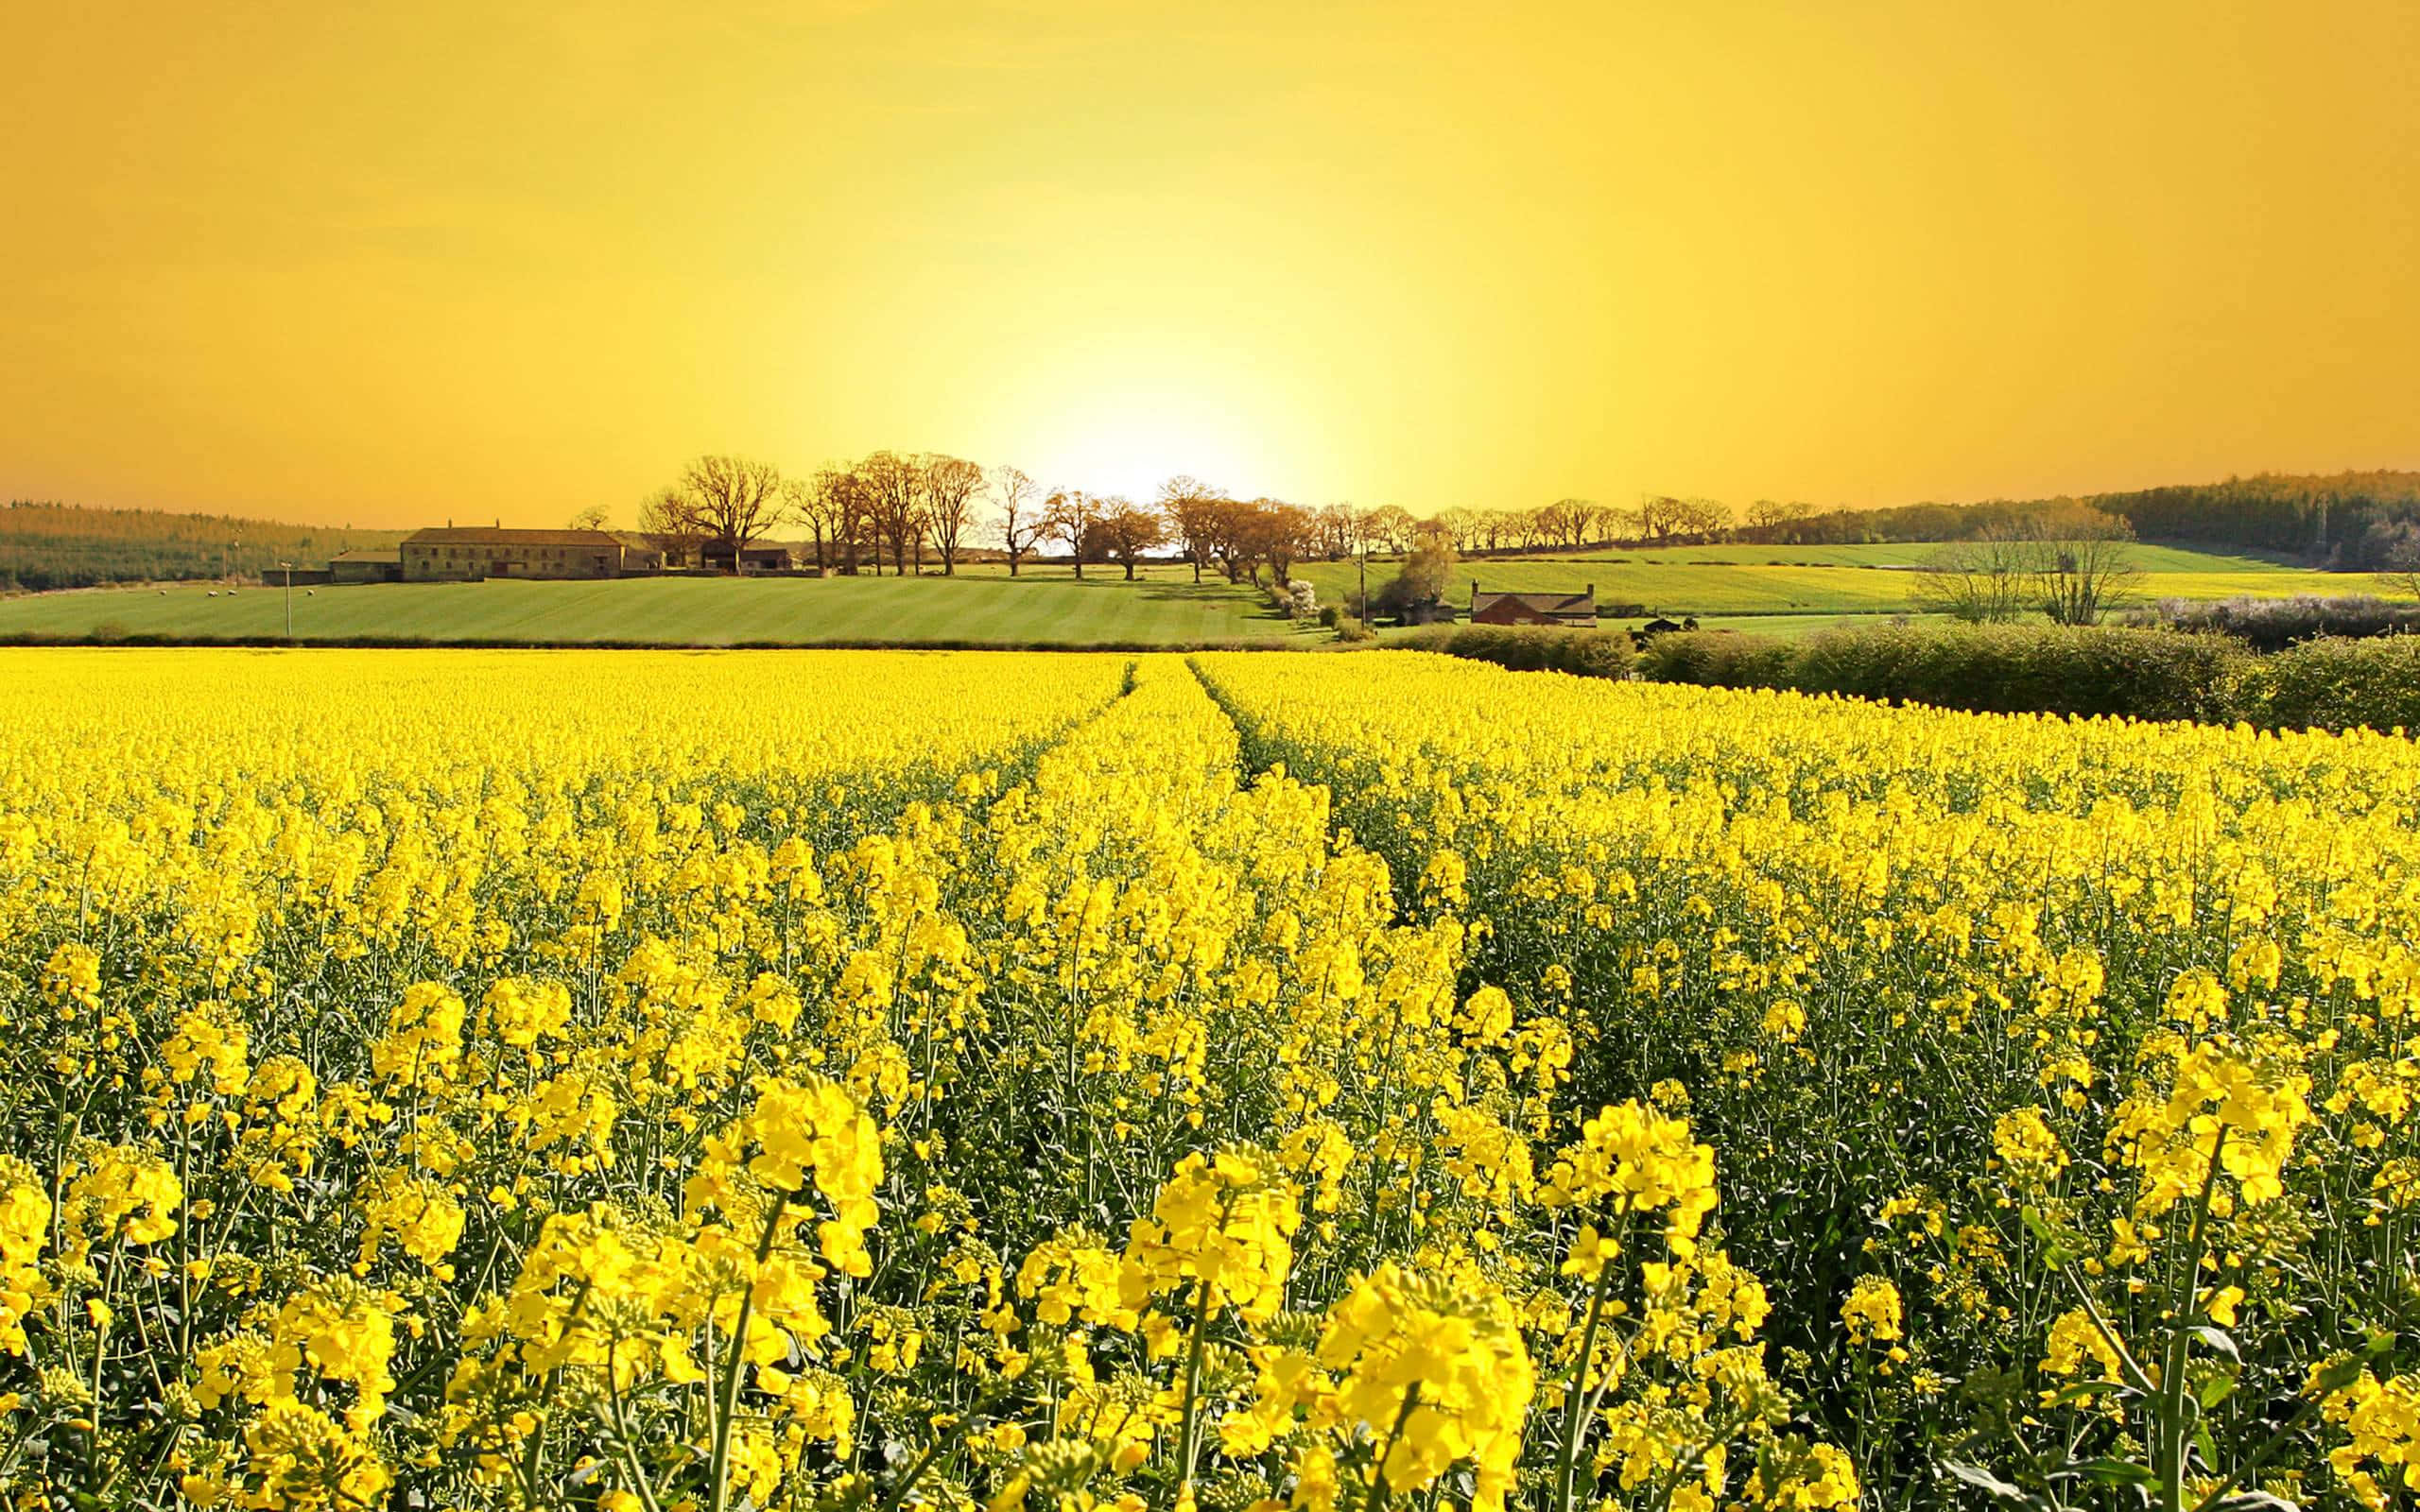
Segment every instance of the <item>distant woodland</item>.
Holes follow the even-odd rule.
[[[104,509],[55,502],[11,501],[0,513],[0,591],[76,588],[128,581],[162,581],[240,576],[254,579],[283,562],[323,566],[330,555],[353,549],[394,546],[407,532],[330,528],[206,514],[183,514],[144,509]]]
[[[2209,484],[2174,486],[2053,500],[2002,501],[1964,505],[1920,504],[1875,509],[1817,511],[1800,505],[1789,518],[1749,524],[1732,533],[1732,539],[1761,543],[1820,544],[1967,540],[2040,516],[2045,510],[2086,507],[2125,520],[2137,539],[2246,549],[2288,556],[2323,567],[2371,573],[2398,565],[2420,549],[2420,472],[2347,472],[2325,476],[2264,474]]]

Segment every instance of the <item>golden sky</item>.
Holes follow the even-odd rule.
[[[1184,470],[1240,492],[1434,508],[1661,492],[1867,503],[2101,489],[2256,471],[2420,465],[2420,8],[2406,0],[1869,0],[1865,3],[1286,3],[713,4],[23,2],[1,7],[0,492],[369,524],[480,517],[550,524],[595,502],[622,517],[697,451],[736,450],[800,470],[883,446],[1017,462],[1047,483],[1128,491]]]

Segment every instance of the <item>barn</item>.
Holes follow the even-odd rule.
[[[401,548],[374,549],[364,548],[340,553],[330,558],[329,580],[336,583],[357,583],[400,581],[402,577]]]
[[[735,548],[730,541],[707,541],[700,551],[700,564],[709,571],[741,575],[786,574],[794,570],[796,558],[788,546],[769,541],[754,540]]]
[[[1591,628],[1599,623],[1593,582],[1579,593],[1485,592],[1474,580],[1469,619],[1472,624],[1505,625],[1550,625]]]
[[[492,577],[540,578],[608,578],[619,576],[624,551],[622,541],[605,531],[579,529],[553,530],[452,526],[421,530],[406,539],[400,549],[404,577],[408,580],[476,580]]]

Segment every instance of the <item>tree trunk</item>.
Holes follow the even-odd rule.
[[[1135,565],[1133,558],[1130,557],[1124,561],[1125,579],[1132,582],[1134,578]]]

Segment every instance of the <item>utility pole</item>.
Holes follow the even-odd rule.
[[[292,565],[291,561],[282,561],[278,564],[285,572],[285,639],[290,643],[293,639],[291,592],[292,584],[291,578]]]

